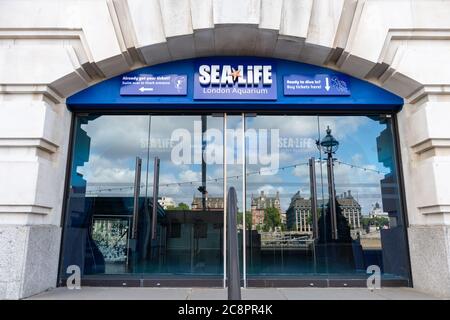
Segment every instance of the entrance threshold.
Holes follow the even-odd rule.
[[[227,290],[222,288],[113,288],[91,287],[84,287],[80,290],[70,290],[61,287],[27,298],[30,300],[121,300],[125,299],[130,300],[227,300]],[[438,299],[437,297],[424,293],[412,288],[383,288],[375,290],[369,290],[365,288],[255,288],[242,289],[242,299],[245,300],[433,300]]]
[[[158,287],[162,288],[185,287],[216,288],[221,288],[223,285],[223,278],[215,277],[193,277],[161,276],[156,277],[148,277],[144,278],[132,277],[126,278],[120,277],[86,277],[81,280],[81,286],[98,287]],[[310,276],[312,277],[289,277],[291,276],[281,277],[260,276],[258,277],[247,277],[247,288],[304,288],[308,287],[317,288],[344,288],[348,287],[361,288],[367,288],[367,278],[359,277],[347,277],[325,278]],[[411,285],[407,279],[387,277],[382,277],[381,282],[381,287],[410,287]],[[65,287],[66,281],[62,280],[58,286]],[[240,285],[244,287],[243,280]]]

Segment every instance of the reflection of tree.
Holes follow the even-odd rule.
[[[251,212],[247,211],[246,213],[245,220],[246,226],[246,230],[251,230],[252,228],[252,216]],[[243,214],[242,212],[238,212],[237,215],[237,219],[239,225],[241,223],[243,218]]]
[[[277,227],[281,226],[281,218],[280,213],[278,209],[273,207],[269,207],[264,210],[264,218],[263,231],[268,231],[273,230]]]
[[[168,206],[166,210],[168,211],[173,210],[190,210],[190,209],[189,205],[186,204],[182,202],[180,203],[175,207],[176,206]]]

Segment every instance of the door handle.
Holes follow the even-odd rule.
[[[152,240],[156,240],[156,236],[157,214],[158,198],[159,188],[159,179],[160,159],[156,156],[154,159],[154,171],[153,186],[153,190],[152,211]]]
[[[139,203],[141,176],[142,160],[140,157],[136,157],[135,168],[134,190],[133,212],[133,218],[132,229],[131,238],[136,240],[137,236],[138,219],[139,207]]]

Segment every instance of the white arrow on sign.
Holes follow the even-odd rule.
[[[328,91],[330,90],[329,82],[329,78],[327,77],[325,78],[326,82],[325,88],[327,92]]]
[[[143,87],[139,88],[139,91],[142,92],[149,91],[153,91],[153,88],[148,88]]]

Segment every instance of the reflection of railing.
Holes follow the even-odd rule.
[[[314,238],[313,240],[310,233],[286,232],[275,233],[269,232],[262,232],[261,235],[261,249],[267,248],[274,249],[278,248],[281,249],[302,249],[309,250],[314,243]]]
[[[317,267],[316,254],[316,241],[313,237],[313,233],[309,233],[294,231],[282,231],[280,232],[261,232],[261,251],[274,251],[276,250],[280,252],[292,250],[293,251],[303,251],[309,255],[310,253],[312,256],[314,269],[315,271]]]
[[[289,240],[262,240],[261,243],[261,247],[264,248],[268,248],[275,249],[273,248],[288,249],[309,249],[314,242],[315,241],[311,239],[305,240],[295,239],[291,239]]]

